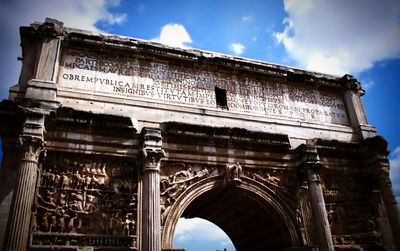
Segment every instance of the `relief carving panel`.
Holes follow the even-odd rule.
[[[262,168],[260,169],[246,169],[244,173],[245,176],[254,180],[266,186],[275,191],[279,191],[288,197],[292,198],[296,197],[295,193],[297,186],[297,180],[294,173],[289,172],[286,170],[280,170],[274,169]]]
[[[135,246],[136,238],[137,204],[137,170],[133,162],[127,160],[103,158],[86,156],[65,155],[49,153],[40,171],[35,201],[35,211],[32,222],[32,246],[50,245],[69,246],[82,246],[86,245],[107,247],[130,246]]]
[[[368,176],[358,174],[356,175],[350,173],[346,174],[330,174],[332,173],[321,176],[325,202],[334,244],[339,246],[348,245],[382,245],[383,241],[381,233],[382,231],[380,222],[381,214],[379,207],[379,203],[371,203],[373,194],[366,189],[370,183]]]
[[[191,185],[201,180],[210,176],[218,175],[218,169],[211,167],[207,167],[199,165],[193,165],[182,163],[169,163],[164,167],[162,169],[160,182],[161,196],[161,225],[164,225],[165,218],[169,212],[171,207],[179,196],[182,193]]]
[[[169,163],[165,163],[161,169],[160,188],[161,219],[163,227],[166,218],[170,211],[171,207],[178,199],[181,194],[189,189],[194,184],[207,178],[218,176],[226,182],[226,185],[239,185],[243,181],[242,178],[251,179],[264,185],[277,192],[279,191],[280,195],[291,199],[291,202],[294,196],[293,193],[296,185],[290,174],[281,170],[259,169],[250,169],[238,162],[224,165],[226,166],[210,166],[198,164],[192,164],[177,162],[171,162]]]

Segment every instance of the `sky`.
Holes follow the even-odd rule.
[[[355,76],[361,83],[366,92],[362,99],[369,123],[377,128],[377,132],[388,140],[390,151],[391,176],[394,190],[400,202],[400,87],[399,83],[400,57],[400,0],[334,0],[232,0],[228,1],[216,0],[148,0],[0,0],[0,99],[7,99],[9,87],[17,82],[21,64],[16,59],[20,55],[18,26],[26,26],[35,21],[43,22],[46,16],[64,21],[65,26],[156,41],[172,46],[184,48],[193,48],[211,51],[342,76],[347,73]],[[199,219],[189,222],[182,220],[176,232],[181,238],[176,237],[174,243],[185,247],[187,251],[195,251],[199,244],[192,245],[188,241],[189,231],[195,232],[204,227]],[[226,238],[211,229],[208,236],[221,236],[209,240],[216,248],[203,250],[223,250],[222,244],[227,243],[228,251],[233,250]]]

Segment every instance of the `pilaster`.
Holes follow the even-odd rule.
[[[299,146],[301,159],[299,166],[301,170],[304,175],[304,178],[308,185],[308,198],[310,203],[312,216],[313,216],[317,240],[320,251],[333,251],[334,249],[332,238],[323,195],[319,173],[323,167],[323,165],[320,161],[318,153],[315,146],[306,144]]]
[[[14,101],[23,100],[40,104],[42,108],[56,109],[59,105],[56,99],[57,85],[56,87],[57,73],[60,59],[61,43],[63,32],[63,23],[53,19],[46,18],[46,20],[43,24],[39,25],[34,24],[29,27],[21,27],[20,34],[21,32],[22,60],[22,67],[18,85],[10,88],[10,94],[9,99]]]
[[[19,251],[26,250],[28,245],[30,223],[31,213],[36,185],[37,175],[37,170],[40,156],[44,149],[43,145],[44,121],[44,114],[38,109],[25,109],[26,120],[23,126],[22,132],[19,138],[19,144],[21,155],[19,162],[17,173],[17,178],[14,190],[8,222],[6,234],[3,246],[3,251]]]
[[[342,77],[341,81],[343,82],[346,88],[344,95],[345,100],[350,121],[351,125],[354,129],[355,134],[358,139],[365,139],[376,135],[376,129],[368,124],[363,106],[361,101],[361,97],[363,96],[365,92],[362,88],[360,83],[352,76],[347,74]]]
[[[152,128],[143,128],[141,135],[143,140],[141,153],[142,175],[141,226],[141,251],[161,251],[161,224],[160,213],[161,215],[160,206],[160,166],[161,160],[165,155],[165,154],[162,148],[162,143],[161,130]]]

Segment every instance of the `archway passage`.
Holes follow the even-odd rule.
[[[197,197],[184,211],[182,217],[188,218],[197,217],[203,218],[208,220],[219,226],[231,239],[237,251],[275,251],[284,250],[292,246],[292,240],[288,229],[283,220],[272,206],[256,194],[235,186],[228,186],[223,188],[215,188]]]
[[[216,225],[209,221],[201,218],[190,218],[192,219],[180,218],[178,221],[175,229],[173,241],[173,246],[176,248],[184,248],[185,251],[201,251],[208,250],[231,251],[235,251],[233,244],[229,237],[223,230]]]

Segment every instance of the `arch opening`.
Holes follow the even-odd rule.
[[[236,250],[231,240],[227,234],[220,228],[216,225],[209,221],[201,218],[196,217],[191,219],[185,218],[180,218],[177,223],[174,235],[173,242],[173,246],[180,249],[183,248],[187,251],[219,250],[224,251],[234,251]]]
[[[213,223],[222,229],[231,239],[237,251],[245,250],[247,251],[272,250],[277,251],[282,250],[286,250],[292,247],[302,246],[301,235],[298,229],[294,218],[281,201],[279,202],[270,191],[266,191],[264,187],[259,186],[250,180],[244,180],[238,185],[226,183],[217,178],[211,180],[200,182],[192,187],[186,194],[182,194],[168,216],[166,228],[164,230],[164,243],[168,243],[172,246],[172,237],[175,225],[180,217],[189,218],[193,218],[197,217],[205,219]]]

